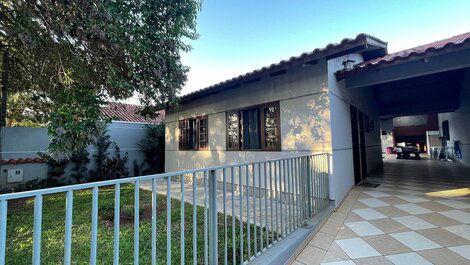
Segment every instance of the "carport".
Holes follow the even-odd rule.
[[[357,64],[352,69],[340,71],[336,73],[337,80],[344,80],[345,88],[349,90],[371,88],[378,106],[380,118],[385,119],[404,116],[428,114],[437,114],[442,144],[451,150],[457,145],[462,155],[456,159],[458,163],[470,167],[470,114],[470,32],[425,45],[387,55]],[[359,148],[356,152],[360,155],[362,161],[364,155]],[[355,168],[363,166],[359,163],[355,163]]]

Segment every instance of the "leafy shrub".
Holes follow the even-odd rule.
[[[139,144],[140,147],[145,157],[145,161],[148,167],[141,173],[148,174],[160,173],[164,171],[164,161],[165,139],[165,125],[162,123],[158,124],[149,124],[145,125],[145,137]]]

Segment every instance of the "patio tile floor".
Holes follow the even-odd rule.
[[[441,265],[470,265],[470,194],[459,197],[439,197],[429,192],[466,188],[470,187],[470,169],[454,163],[428,160],[420,161],[385,161],[383,173],[370,180],[382,184],[376,188],[354,187],[342,204],[330,217],[308,245],[293,264],[300,265],[366,265],[383,264],[408,265],[412,264]]]

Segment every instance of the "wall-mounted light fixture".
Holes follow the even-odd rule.
[[[347,71],[352,70],[354,65],[354,62],[356,61],[349,59],[347,59],[343,61],[342,64],[344,68],[343,69]]]

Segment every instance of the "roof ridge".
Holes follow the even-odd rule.
[[[330,43],[322,48],[316,48],[308,52],[304,52],[296,56],[292,56],[288,59],[282,60],[276,63],[272,63],[271,65],[262,67],[231,78],[197,90],[193,91],[181,96],[181,98],[186,98],[219,86],[225,85],[231,82],[268,70],[272,68],[281,66],[288,63],[310,56],[321,53],[322,52],[326,52],[331,49],[345,45],[349,43],[357,42],[362,40],[366,41],[367,38],[369,38],[386,45],[387,43],[374,36],[364,33],[358,33],[355,38],[344,38],[338,43]]]

